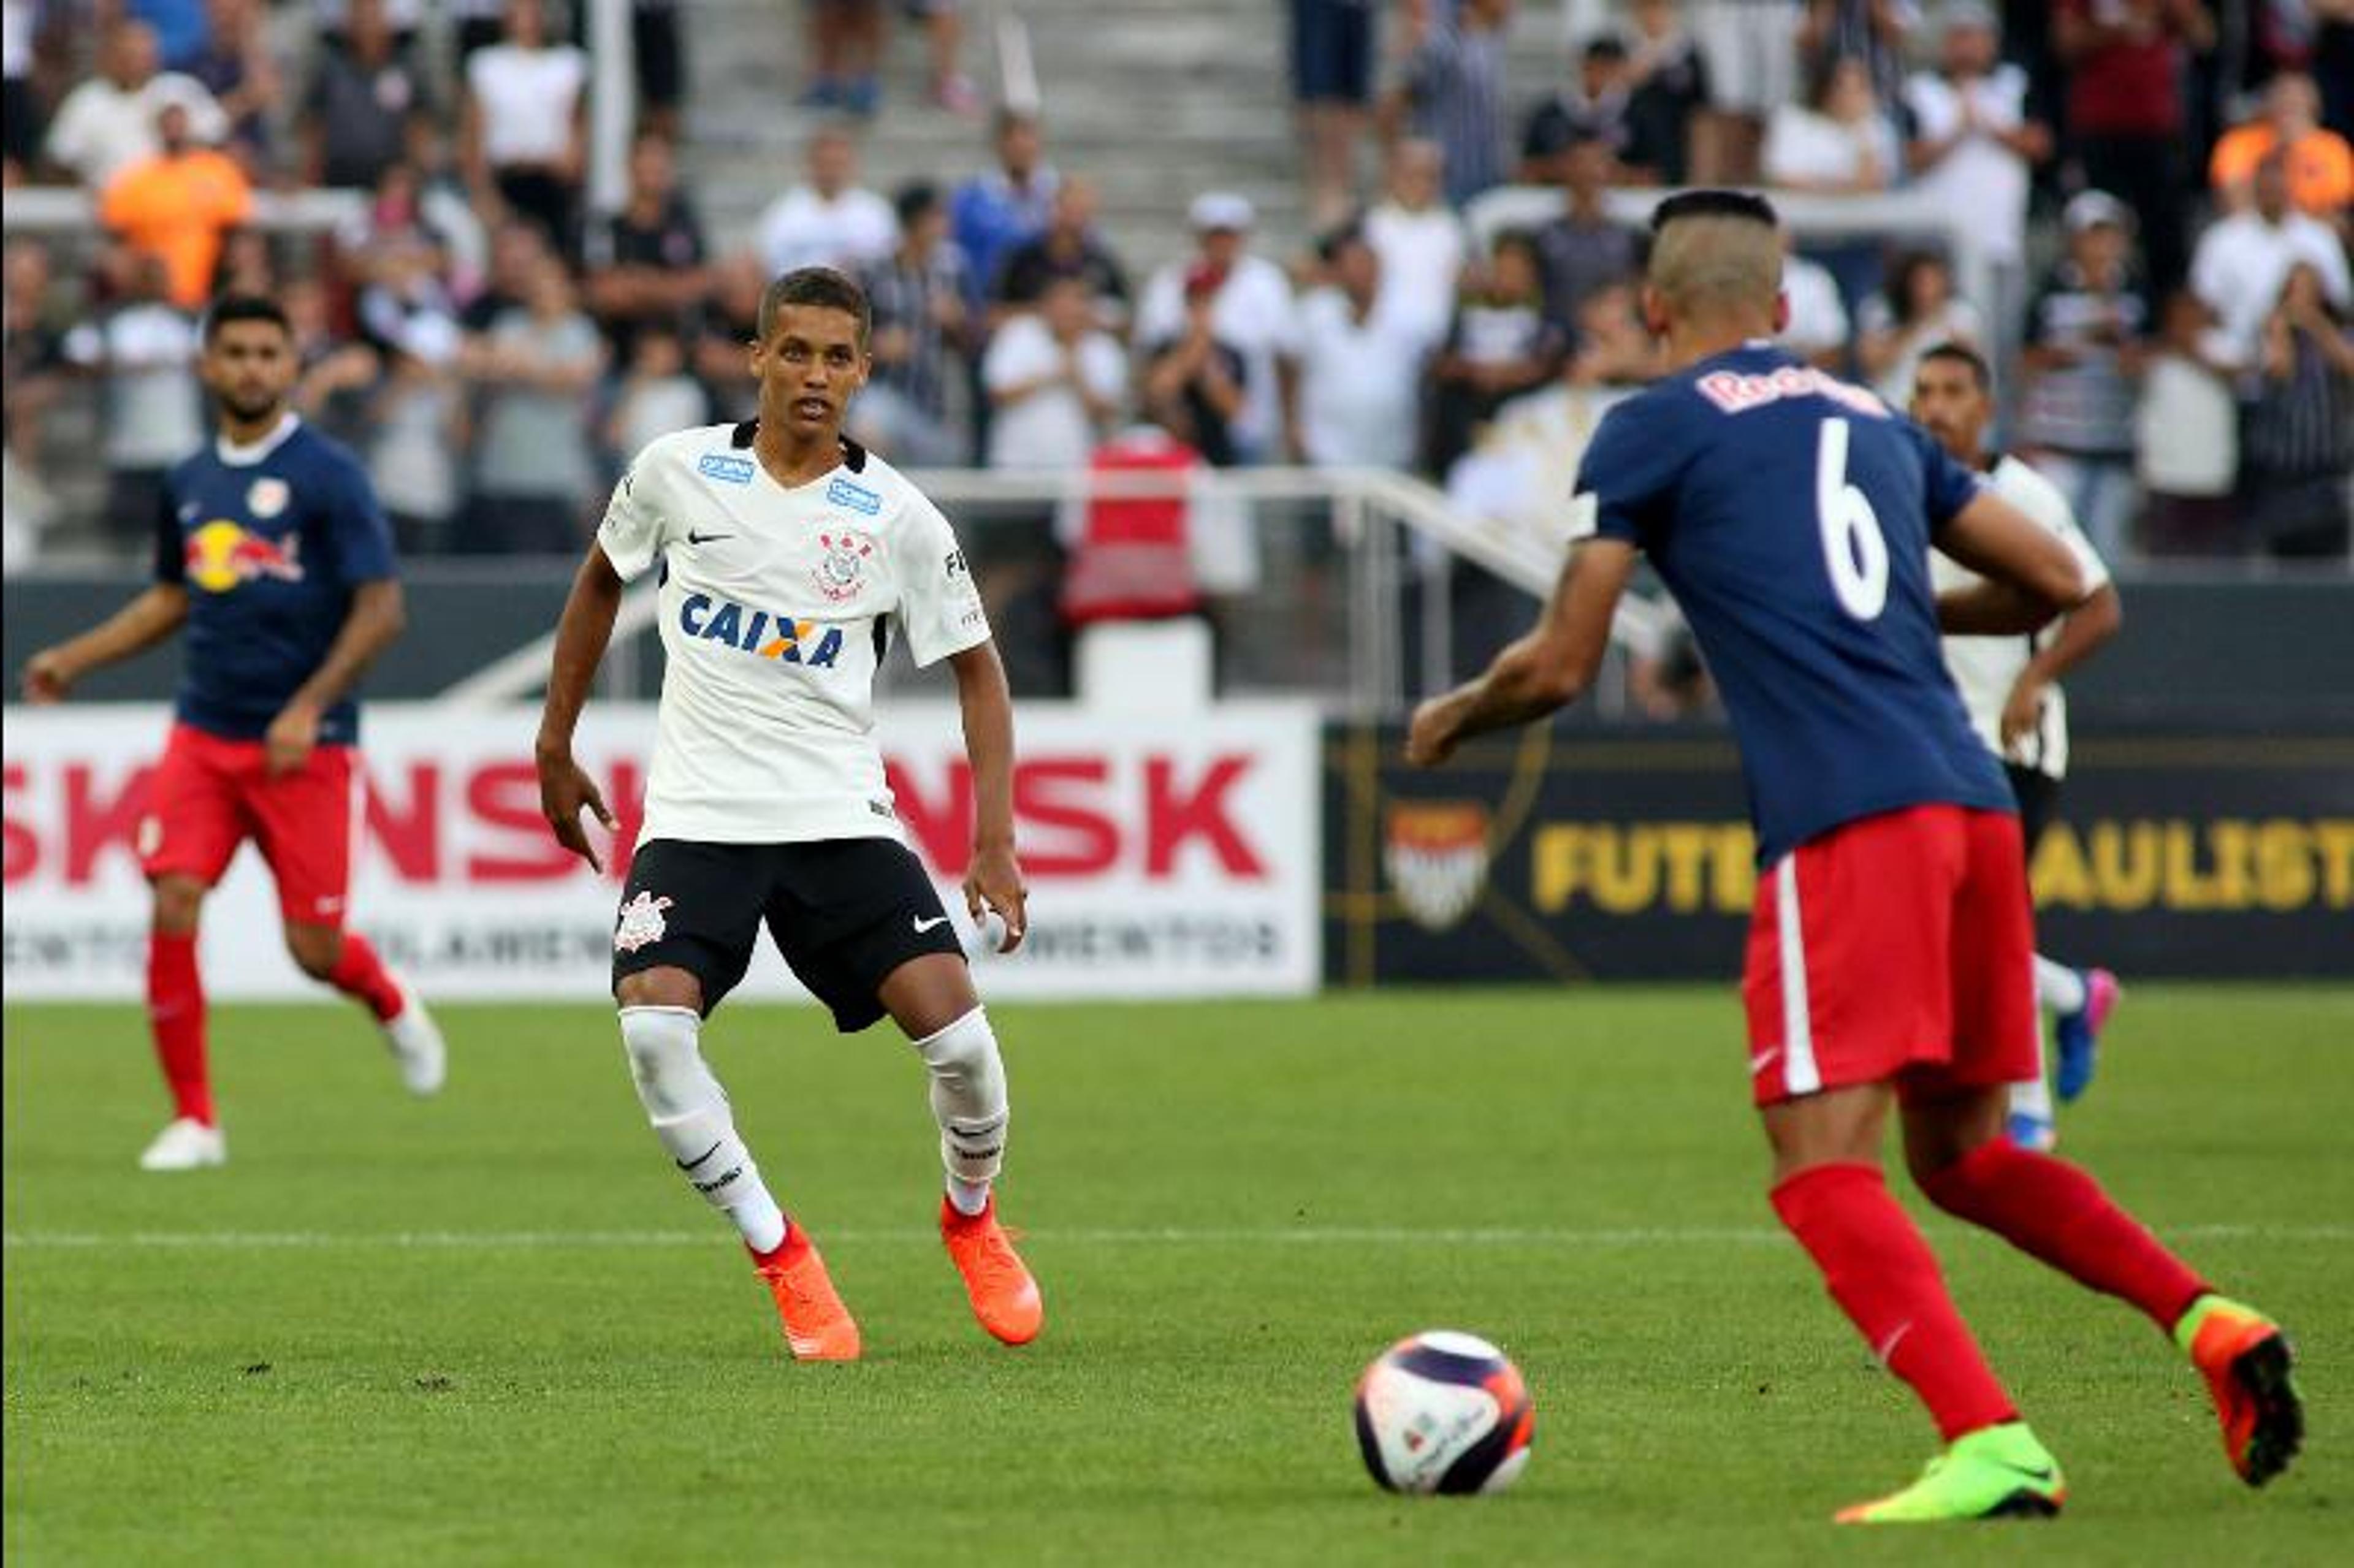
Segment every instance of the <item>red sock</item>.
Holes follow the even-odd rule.
[[[207,1075],[206,1001],[197,963],[197,934],[151,930],[147,974],[148,1013],[158,1060],[175,1099],[176,1116],[213,1126],[216,1118]]]
[[[345,932],[339,959],[328,977],[329,984],[366,1005],[379,1022],[387,1022],[403,1012],[403,996],[369,943],[355,932]]]
[[[810,1243],[806,1234],[787,1216],[785,1235],[777,1247],[767,1253],[753,1251],[748,1244],[747,1249],[751,1255],[758,1268],[770,1267],[795,1261],[808,1250]]]
[[[1921,1183],[1937,1206],[2001,1236],[2013,1245],[2095,1290],[2121,1298],[2142,1310],[2168,1333],[2190,1303],[2207,1289],[2198,1277],[2109,1198],[2092,1175],[2067,1161],[2020,1148],[2000,1137],[1980,1146]]]
[[[1889,1370],[1911,1386],[1929,1410],[1947,1442],[1977,1430],[2017,1419],[2016,1409],[1987,1363],[1948,1296],[1935,1258],[1917,1229],[1888,1192],[1879,1169],[1856,1162],[1811,1166],[1778,1184],[1770,1195],[1776,1213],[1820,1268],[1829,1293]]]

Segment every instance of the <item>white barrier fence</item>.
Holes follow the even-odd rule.
[[[1016,808],[1034,925],[1023,953],[979,960],[982,987],[991,997],[1040,999],[1310,992],[1320,981],[1318,716],[1307,704],[1224,704],[1176,724],[1033,704],[1021,710]],[[539,815],[525,713],[383,705],[365,716],[366,792],[356,808],[353,921],[431,997],[597,1000],[607,994],[618,877],[599,877],[554,845]],[[148,772],[170,719],[161,707],[6,710],[5,986],[11,999],[134,999],[141,994],[148,897],[133,853]],[[955,709],[937,704],[902,705],[884,715],[882,736],[901,821],[964,928],[960,882],[970,837],[971,788]],[[243,852],[207,909],[203,953],[208,991],[225,999],[315,996],[281,949],[272,888],[255,852]],[[651,706],[603,706],[584,717],[576,751],[633,832],[654,729]],[[803,995],[764,942],[742,994],[771,998]]]

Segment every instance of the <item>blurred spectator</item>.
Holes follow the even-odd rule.
[[[506,0],[443,0],[443,8],[455,24],[454,48],[457,64],[461,77],[474,54],[499,44],[505,36]],[[396,12],[407,5],[415,4],[421,16],[423,0],[387,0]],[[415,23],[405,26],[398,14],[393,20],[396,33],[407,37]]]
[[[662,135],[642,132],[631,145],[627,204],[619,211],[590,224],[584,237],[585,299],[610,342],[616,364],[632,361],[634,334],[648,328],[677,333],[707,292],[706,246],[700,220],[677,185],[673,148]]]
[[[1707,170],[1700,178],[1741,184],[1755,178],[1763,128],[1775,111],[1797,99],[1801,79],[1797,37],[1805,15],[1805,0],[1695,0],[1691,8],[1692,30],[1707,65],[1715,102],[1709,122]]]
[[[2146,498],[2139,533],[2143,549],[2152,556],[2222,556],[2237,552],[2242,532],[2233,490],[2238,468],[2237,409],[2232,386],[2236,369],[2211,313],[2187,288],[2170,296],[2162,313],[2159,334],[2144,376],[2136,415],[2137,475]]]
[[[197,311],[208,297],[225,231],[245,222],[251,211],[252,191],[240,166],[226,154],[193,144],[186,106],[166,100],[156,110],[159,151],[125,167],[103,190],[99,204],[99,219],[138,253],[159,259],[166,268],[168,298],[186,310]]]
[[[463,457],[467,426],[466,397],[455,367],[460,341],[454,331],[440,341],[434,328],[423,327],[391,345],[367,402],[366,456],[370,477],[404,552],[441,553],[451,546],[451,532],[463,501]]]
[[[1884,105],[1898,102],[1905,73],[1905,38],[1919,21],[1918,8],[1908,0],[1808,0],[1797,31],[1797,53],[1802,74],[1839,58],[1852,58],[1864,63],[1875,98]]]
[[[1901,255],[1890,269],[1882,290],[1865,300],[1857,315],[1856,357],[1861,373],[1889,408],[1903,410],[1911,401],[1914,372],[1924,351],[1944,341],[1983,349],[1984,330],[1978,311],[1956,294],[1952,270],[1943,255],[1923,249]]]
[[[73,366],[100,379],[102,403],[101,444],[108,476],[101,525],[112,545],[133,549],[151,542],[165,498],[164,475],[205,440],[195,370],[199,346],[196,321],[171,302],[167,271],[160,258],[111,246],[100,261],[100,273],[111,285],[116,302],[92,320],[76,326],[65,336],[64,355]]]
[[[1291,88],[1305,146],[1309,224],[1318,229],[1338,222],[1355,205],[1357,146],[1365,128],[1372,95],[1377,16],[1374,0],[1289,0]]]
[[[1631,177],[1645,176],[1651,183],[1680,187],[1691,177],[1693,129],[1712,104],[1711,80],[1706,61],[1695,37],[1685,29],[1674,0],[1636,0],[1631,9],[1634,30],[1629,63],[1632,91],[1627,114],[1631,145],[1621,154]]]
[[[1765,177],[1771,184],[1793,190],[1839,195],[1875,193],[1889,188],[1900,168],[1896,132],[1875,92],[1868,64],[1853,55],[1827,58],[1812,73],[1807,103],[1781,105],[1771,116],[1762,156]]]
[[[2096,552],[2112,560],[2121,556],[2134,497],[2136,387],[2152,321],[2150,308],[2132,263],[2131,216],[2120,202],[2102,192],[2087,191],[2072,199],[2064,214],[2068,249],[2029,307],[2022,362],[2028,376],[2019,443],[2031,450],[2036,466],[2059,487]]]
[[[2341,310],[2332,305],[2318,269],[2302,260],[2292,267],[2264,326],[2262,355],[2242,440],[2243,477],[2253,534],[2266,552],[2281,557],[2345,556],[2349,547],[2349,482],[2354,476],[2354,340]]]
[[[69,365],[64,350],[65,336],[53,313],[51,293],[54,276],[48,247],[32,238],[9,239],[0,264],[0,309],[5,309],[5,410],[6,448],[27,469],[37,472],[41,466],[45,417],[63,388],[63,377]]]
[[[845,126],[822,125],[811,137],[806,153],[807,182],[789,188],[764,210],[758,224],[759,255],[771,278],[805,266],[822,265],[854,270],[888,256],[897,241],[896,224],[890,203],[882,196],[857,184],[858,154],[855,142]]]
[[[1564,149],[1557,165],[1565,197],[1564,211],[1535,230],[1535,242],[1542,259],[1545,304],[1554,322],[1567,326],[1586,297],[1600,287],[1637,275],[1641,268],[1643,247],[1638,231],[1608,217],[1603,203],[1614,164],[1608,143],[1593,135],[1579,135]]]
[[[585,165],[588,57],[572,44],[549,42],[542,0],[506,0],[504,41],[475,51],[465,62],[464,145],[471,179],[482,200],[494,198],[508,210],[536,223],[558,249],[569,249],[576,238],[575,221]]]
[[[1266,461],[1287,446],[1286,436],[1295,425],[1293,377],[1297,355],[1297,318],[1290,284],[1280,266],[1246,249],[1256,214],[1248,199],[1232,193],[1211,192],[1195,197],[1188,212],[1197,248],[1194,257],[1163,267],[1149,282],[1140,305],[1137,336],[1149,345],[1173,340],[1183,331],[1189,280],[1207,278],[1215,290],[1210,307],[1217,339],[1240,353],[1245,364],[1245,404],[1231,430],[1237,462]]]
[[[878,67],[882,52],[885,24],[884,0],[803,0],[807,21],[806,42],[811,76],[801,101],[802,107],[843,111],[864,117],[874,113],[879,105]]]
[[[2191,124],[2181,89],[2188,48],[2204,52],[2214,44],[2213,20],[2197,0],[2054,0],[2052,19],[2053,48],[2067,73],[2066,124],[2085,185],[2118,196],[2138,218],[2149,279],[2158,291],[2169,291],[2183,277],[2186,246],[2184,144]]]
[[[964,32],[964,0],[904,0],[908,17],[921,23],[925,36],[931,103],[950,113],[967,116],[977,114],[985,104],[980,90],[960,66]]]
[[[282,88],[281,74],[269,48],[266,11],[258,0],[207,0],[207,30],[205,44],[186,67],[187,72],[211,92],[229,122],[225,149],[234,154],[249,175],[259,179],[275,172],[278,164],[271,146],[270,117],[279,107]]]
[[[2215,223],[2200,239],[2191,269],[2191,287],[2216,315],[2231,345],[2232,360],[2243,367],[2253,366],[2263,341],[2265,323],[2282,295],[2282,286],[2293,266],[2305,261],[2317,268],[2327,301],[2342,311],[2354,300],[2345,249],[2327,224],[2296,210],[2290,204],[2285,153],[2276,148],[2259,160],[2253,177],[2252,207]]]
[[[416,175],[416,219],[442,244],[452,291],[461,301],[472,301],[485,284],[490,262],[490,240],[484,216],[475,208],[447,132],[429,116],[414,116],[406,126],[406,162]]]
[[[684,37],[678,0],[631,0],[631,16],[633,62],[640,128],[675,143],[680,134],[679,110],[684,96],[685,79]],[[586,16],[585,5],[578,14]]]
[[[143,23],[125,20],[106,28],[100,46],[99,72],[70,91],[60,103],[48,130],[48,156],[93,192],[102,190],[121,170],[157,152],[156,111],[165,101],[178,101],[189,110],[191,138],[207,145],[217,143],[228,131],[227,116],[200,81],[180,73],[158,73],[155,33]]]
[[[1329,281],[1300,302],[1299,435],[1301,461],[1320,467],[1368,466],[1405,470],[1412,467],[1416,436],[1417,392],[1423,358],[1432,344],[1413,327],[1381,313],[1381,260],[1361,230],[1350,228],[1330,238],[1320,249]]]
[[[493,238],[489,275],[484,287],[462,307],[461,323],[471,335],[487,333],[507,312],[525,308],[539,265],[554,254],[545,236],[535,226],[513,218],[501,227]]]
[[[1043,140],[1035,116],[1011,109],[999,111],[994,127],[995,166],[956,185],[950,199],[949,236],[966,261],[968,302],[977,314],[985,309],[1006,258],[1018,247],[1037,236],[1047,227],[1059,176],[1043,162]]]
[[[907,466],[951,466],[964,460],[963,447],[949,419],[947,397],[957,357],[970,348],[962,256],[948,240],[947,214],[936,186],[918,181],[900,190],[896,205],[901,243],[890,259],[866,268],[860,276],[871,305],[873,374],[851,410],[852,434],[896,463]],[[1087,282],[1073,275],[1084,291]]]
[[[351,0],[343,47],[319,50],[302,119],[302,174],[307,184],[375,188],[387,166],[404,155],[409,119],[434,113],[424,75],[398,48],[381,0]]]
[[[1451,318],[1469,241],[1464,221],[1441,198],[1442,153],[1436,142],[1405,138],[1391,150],[1385,196],[1368,212],[1363,224],[1365,238],[1379,257],[1383,292],[1381,311],[1430,343],[1443,335]]]
[[[575,554],[583,541],[586,506],[598,481],[582,409],[604,366],[604,345],[592,322],[578,309],[570,278],[560,261],[547,256],[533,268],[525,308],[507,310],[483,337],[467,345],[460,364],[482,391],[472,507],[457,547],[467,553]]]
[[[1198,261],[1184,281],[1182,326],[1174,335],[1153,341],[1149,346],[1142,381],[1142,401],[1146,408],[1214,467],[1228,467],[1240,461],[1235,432],[1246,407],[1250,368],[1243,353],[1219,337],[1215,318],[1220,282],[1214,269]]]
[[[1838,281],[1826,267],[1795,251],[1795,232],[1786,228],[1783,289],[1788,317],[1778,339],[1782,345],[1819,368],[1844,375],[1851,323]]]
[[[39,15],[37,0],[6,0],[0,6],[0,184],[12,186],[19,183],[39,156],[45,128],[44,105],[34,79],[36,41]]]
[[[1626,45],[1614,34],[1604,33],[1589,40],[1583,48],[1575,78],[1537,104],[1523,124],[1519,179],[1525,184],[1553,183],[1562,179],[1562,164],[1573,143],[1596,139],[1607,145],[1615,168],[1632,162],[1630,112],[1632,74]],[[1629,177],[1644,184],[1656,177],[1654,170],[1630,172]]]
[[[1986,302],[2000,317],[2020,296],[2011,291],[2023,262],[2028,203],[2033,169],[2052,154],[2052,133],[2030,111],[2030,79],[2022,68],[2000,60],[1999,24],[1992,8],[1975,0],[1957,0],[1944,11],[1939,69],[1914,74],[1903,91],[1913,122],[1913,137],[1905,153],[1918,189],[1945,210],[1968,214],[1975,244],[1999,274],[1998,298]],[[1902,396],[1891,405],[1902,408],[1911,397],[1909,371]]]
[[[1637,290],[1633,282],[1618,282],[1594,291],[1581,305],[1575,324],[1578,344],[1567,366],[1564,378],[1572,387],[1630,387],[1646,384],[1659,375],[1658,347],[1640,317]]]
[[[2301,212],[2344,227],[2349,205],[2354,205],[2354,151],[2344,137],[2320,125],[2320,94],[2311,76],[2286,70],[2274,77],[2265,90],[2263,115],[2232,130],[2218,142],[2210,163],[2210,181],[2229,209],[2243,211],[2253,206],[2255,165],[2274,148],[2285,148],[2290,200]]]
[[[300,373],[291,400],[292,407],[313,425],[356,448],[366,442],[369,397],[380,379],[384,365],[375,347],[343,335],[334,323],[328,285],[317,276],[306,275],[285,281],[276,296],[283,302],[293,334]]]
[[[756,336],[759,302],[769,279],[757,258],[746,252],[724,256],[712,269],[712,291],[705,308],[694,357],[696,374],[712,397],[716,418],[732,421],[752,417],[757,408],[758,384],[749,367],[749,349]]]
[[[210,299],[234,294],[270,297],[278,291],[281,271],[270,234],[253,227],[229,230],[224,237],[208,290]]]
[[[1008,252],[992,286],[993,313],[1034,305],[1052,278],[1077,277],[1087,285],[1098,325],[1117,335],[1126,335],[1130,315],[1130,291],[1125,269],[1099,235],[1095,223],[1098,202],[1095,182],[1081,175],[1061,179],[1055,192],[1047,225],[1040,234]]]
[[[625,461],[659,437],[712,423],[710,397],[703,384],[689,372],[684,344],[678,331],[671,325],[650,325],[634,335],[625,376],[617,391],[606,429],[606,445]]]
[[[1568,355],[1570,333],[1548,308],[1543,260],[1535,237],[1522,231],[1509,231],[1498,237],[1491,254],[1465,291],[1447,336],[1432,361],[1423,457],[1426,471],[1440,475],[1469,447],[1475,432],[1507,400],[1554,378]]]
[[[1437,142],[1443,150],[1445,190],[1449,202],[1458,207],[1486,190],[1505,182],[1510,173],[1504,119],[1507,44],[1514,0],[1459,0],[1451,14],[1442,0],[1417,0],[1405,10],[1408,52],[1401,90],[1413,134]]]
[[[497,41],[504,0],[441,0],[437,8],[458,23],[461,55],[459,62],[474,48]],[[426,17],[429,0],[381,0],[383,13],[399,49],[407,52],[416,45],[419,28]],[[339,48],[346,41],[350,29],[351,0],[307,0],[323,43]],[[478,36],[469,25],[478,18],[481,26]]]
[[[983,369],[983,383],[996,408],[989,433],[988,465],[998,469],[1076,468],[1085,465],[1101,435],[1119,415],[1127,377],[1127,360],[1118,342],[1093,323],[1090,300],[1081,281],[1060,278],[1049,284],[1036,311],[1008,321],[989,345]]]
[[[203,51],[207,42],[208,25],[205,0],[114,0],[113,11],[145,24],[155,31],[160,64],[167,70],[186,71]]]
[[[1193,614],[1202,609],[1193,556],[1197,524],[1206,498],[1200,482],[1210,465],[1170,424],[1148,420],[1116,435],[1095,450],[1087,461],[1088,474],[1141,482],[1146,476],[1160,475],[1172,486],[1167,494],[1129,494],[1091,485],[1082,504],[1065,508],[1057,522],[1068,556],[1058,596],[1062,620],[1074,628],[1110,620],[1157,620]]]
[[[355,312],[362,334],[372,346],[386,352],[403,348],[420,358],[440,364],[454,357],[462,335],[455,308],[441,277],[440,254],[422,231],[412,231],[390,239],[369,255],[369,280],[357,297]]]

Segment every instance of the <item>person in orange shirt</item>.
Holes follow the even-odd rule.
[[[2316,82],[2308,74],[2285,71],[2275,76],[2266,89],[2263,116],[2232,129],[2218,142],[2211,160],[2210,181],[2232,210],[2244,210],[2252,204],[2255,166],[2274,145],[2286,147],[2291,202],[2300,210],[2345,229],[2347,209],[2354,204],[2354,149],[2345,138],[2319,124],[2320,101]]]
[[[100,200],[100,221],[139,252],[158,257],[165,265],[170,300],[185,309],[200,309],[210,293],[214,271],[227,231],[247,220],[252,206],[251,187],[240,166],[228,154],[194,143],[188,110],[177,101],[167,101],[157,110],[156,125],[163,150],[129,166],[107,185]]]

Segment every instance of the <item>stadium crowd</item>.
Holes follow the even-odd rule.
[[[659,431],[751,411],[743,347],[765,279],[811,261],[852,270],[874,296],[875,373],[853,431],[907,464],[1075,470],[1111,451],[1142,462],[1375,464],[1426,472],[1470,507],[1543,504],[1607,398],[1647,379],[1653,363],[1635,291],[1643,238],[1606,207],[1613,187],[1722,180],[1860,200],[1912,186],[1967,215],[1984,249],[1987,298],[1965,298],[1956,260],[1935,249],[1840,238],[1791,256],[1789,343],[1902,404],[1919,354],[1946,339],[1978,344],[2003,368],[2006,441],[2056,479],[2111,556],[2345,556],[2354,448],[2354,292],[2347,268],[2354,174],[2354,0],[2073,0],[1990,7],[1967,0],[1648,0],[1565,7],[1587,23],[1556,82],[1512,79],[1513,0],[1291,0],[1292,50],[1313,246],[1299,258],[1266,255],[1251,202],[1229,191],[1191,196],[1187,254],[1126,258],[1107,243],[1087,172],[1055,166],[1037,117],[1002,110],[987,122],[982,173],[880,193],[861,183],[861,143],[876,101],[872,39],[816,0],[804,102],[829,114],[806,140],[803,168],[737,248],[705,232],[674,148],[684,70],[675,0],[633,5],[642,115],[619,211],[585,204],[587,53],[541,0],[281,0],[316,11],[316,46],[281,58],[263,0],[5,0],[6,181],[80,185],[103,227],[96,249],[12,234],[5,264],[8,566],[69,545],[143,548],[165,469],[200,443],[196,323],[207,297],[231,288],[284,300],[305,345],[301,407],[362,453],[410,552],[575,552],[625,457]],[[327,185],[367,191],[357,217],[322,238],[251,226],[254,191]],[[924,6],[935,103],[975,111],[938,4]],[[1557,211],[1531,227],[1474,223],[1483,196],[1507,184],[1556,189]],[[58,450],[58,408],[97,396],[95,439]],[[95,457],[105,475],[94,505],[62,506],[60,478]]]

